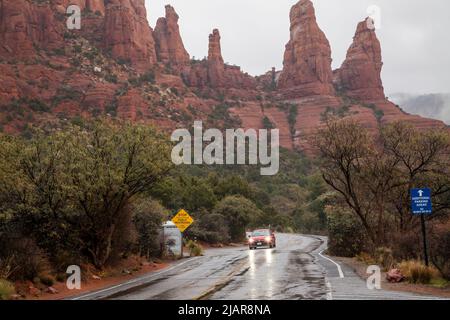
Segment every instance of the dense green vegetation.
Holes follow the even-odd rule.
[[[244,236],[243,228],[271,227],[279,231],[322,232],[326,229],[326,218],[324,212],[324,208],[327,198],[326,187],[320,176],[314,173],[314,166],[308,159],[297,153],[281,149],[280,172],[275,176],[261,176],[258,166],[179,166],[166,178],[152,190],[151,196],[161,200],[163,205],[172,212],[182,207],[192,214],[197,223],[187,231],[187,235],[208,242],[240,241]],[[235,220],[244,221],[242,224],[234,223]]]
[[[284,150],[281,154],[280,174],[273,177],[262,177],[257,166],[184,166],[174,167],[170,159],[171,145],[167,138],[150,127],[105,119],[105,120],[63,122],[58,128],[45,130],[30,128],[27,137],[0,135],[0,278],[33,280],[37,277],[47,279],[49,274],[65,273],[66,266],[90,264],[101,270],[132,254],[148,258],[157,256],[160,252],[157,236],[160,225],[165,219],[169,219],[180,209],[184,207],[197,221],[186,233],[187,238],[214,243],[238,242],[244,240],[246,229],[269,226],[281,231],[321,232],[325,229],[324,205],[326,200],[324,183],[314,172],[311,162],[298,154]],[[193,254],[199,252],[194,247]]]
[[[138,204],[139,198],[165,175],[172,166],[170,159],[170,145],[165,137],[148,127],[102,121],[95,121],[82,127],[67,125],[62,129],[49,132],[36,131],[29,140],[8,136],[0,136],[0,269],[10,270],[10,277],[33,279],[49,264],[57,271],[63,271],[68,265],[88,262],[101,269],[127,250],[129,230],[134,217],[138,228],[147,218],[144,211],[137,207],[135,215],[131,209]],[[149,251],[140,241],[136,244],[141,250]],[[151,212],[159,219],[159,212]]]

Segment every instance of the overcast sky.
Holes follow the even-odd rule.
[[[404,92],[413,93],[427,93],[450,92],[450,0],[313,0],[319,25],[328,37],[333,51],[333,68],[339,67],[351,42],[358,22],[367,16],[367,9],[371,4],[381,7],[381,29],[377,31],[383,50],[384,69],[382,74],[386,93]],[[207,55],[208,36],[213,28],[219,28],[222,36],[222,52],[226,62],[241,66],[243,70],[253,75],[258,75],[266,72],[273,66],[281,70],[285,43],[289,40],[289,10],[296,0],[146,0],[150,23],[153,28],[157,18],[164,15],[164,5],[169,4],[173,5],[180,16],[180,27],[185,46],[192,57],[201,58]]]

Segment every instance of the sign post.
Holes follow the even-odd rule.
[[[426,225],[425,220],[425,215],[432,214],[432,206],[431,193],[431,189],[427,188],[421,189],[411,189],[411,203],[412,213],[415,215],[420,215],[423,242],[424,254],[424,259],[426,266],[429,266],[428,248],[427,241]]]
[[[172,221],[177,227],[180,231],[182,235],[182,239],[183,237],[183,233],[194,221],[194,219],[183,209],[181,209],[172,220]],[[183,256],[183,241],[181,241],[181,256]]]

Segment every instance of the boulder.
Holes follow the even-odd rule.
[[[399,269],[391,269],[386,275],[386,280],[391,283],[397,283],[402,282],[405,278]]]

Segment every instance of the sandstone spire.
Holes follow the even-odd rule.
[[[280,89],[282,89],[286,95],[292,98],[311,95],[322,95],[333,94],[334,90],[332,85],[331,52],[329,43],[325,35],[316,22],[315,11],[311,0],[301,0],[291,8],[290,17],[291,24],[290,31],[290,40],[286,46],[284,58],[284,66],[278,84]]]
[[[220,33],[218,29],[214,29],[212,33],[209,36],[209,44],[208,57],[208,61],[214,61],[219,62],[223,64],[224,62],[221,52],[221,42],[220,44],[221,38]]]
[[[159,62],[173,66],[177,66],[189,63],[190,57],[184,46],[180,33],[178,23],[179,17],[172,6],[168,5],[165,7],[166,13],[164,18],[159,18],[155,27],[154,34],[156,45],[156,51]]]
[[[218,29],[214,29],[212,33],[209,37],[208,66],[208,78],[210,86],[215,87],[221,87],[224,85],[225,71],[225,67],[221,52],[221,46],[220,41],[221,39],[220,34]]]
[[[347,95],[363,100],[384,100],[385,98],[381,77],[382,64],[381,46],[374,30],[368,26],[367,19],[359,23],[352,44],[349,49],[345,60],[340,69],[335,71],[335,83],[338,88],[346,92]]]
[[[117,59],[121,59],[130,61],[132,65],[141,71],[145,70],[152,66],[157,61],[153,35],[153,31],[148,24],[144,0],[109,0],[106,9],[104,35],[104,44],[106,48],[110,50],[113,57]]]

